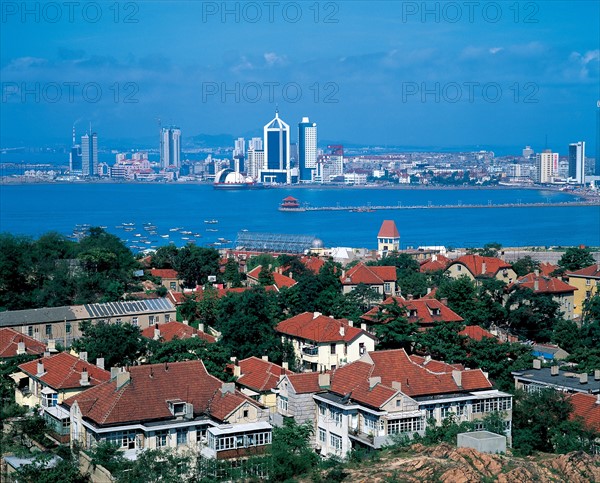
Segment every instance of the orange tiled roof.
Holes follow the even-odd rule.
[[[110,372],[102,369],[95,365],[82,360],[66,352],[62,352],[52,356],[43,358],[25,363],[19,366],[20,370],[55,390],[66,389],[71,389],[83,387],[80,383],[81,376],[83,371],[87,370],[90,386],[96,386],[110,379]],[[37,376],[38,362],[43,363],[44,369],[44,374]]]
[[[40,355],[44,353],[46,348],[45,344],[19,332],[11,328],[0,328],[0,358],[8,358],[17,356],[18,342],[24,342],[25,346],[25,353],[32,355]]]
[[[582,418],[587,428],[600,433],[600,404],[598,404],[598,395],[587,394],[578,392],[568,396],[573,406],[573,411],[570,416],[570,419],[575,419],[577,416]]]
[[[287,276],[281,274],[276,271],[272,272],[274,283],[277,288],[290,287],[296,284],[297,282],[291,278]],[[262,266],[260,265],[247,273],[247,277],[256,281],[258,281],[259,276],[262,270]]]
[[[384,315],[387,311],[386,306],[396,303],[400,307],[406,310],[407,318],[410,322],[416,322],[422,324],[432,324],[436,322],[462,322],[464,319],[454,312],[448,307],[438,300],[430,298],[422,299],[407,300],[402,297],[397,296],[395,297],[388,297],[383,303],[378,306],[374,307],[364,314],[361,318],[371,322],[377,321],[377,316],[382,310]],[[382,319],[382,323],[388,322],[389,320]]]
[[[509,291],[515,288],[528,288],[537,293],[565,293],[574,292],[577,288],[569,285],[561,280],[557,278],[541,275],[537,275],[534,273],[530,273],[520,278],[508,287]],[[537,290],[536,287],[536,281],[537,283]]]
[[[130,381],[117,390],[116,378],[67,399],[64,404],[70,407],[76,400],[84,417],[100,425],[117,424],[124,424],[136,421],[147,421],[173,418],[167,400],[177,400],[192,404],[194,416],[208,414],[221,421],[225,420],[229,414],[243,403],[258,404],[238,391],[223,394],[221,390],[223,383],[207,372],[201,360],[134,366],[129,367]]]
[[[396,268],[393,266],[367,266],[360,262],[346,272],[347,273],[340,278],[343,285],[357,285],[361,283],[369,285],[381,285],[387,282],[395,282],[397,277],[396,272]]]
[[[378,238],[399,238],[400,236],[399,232],[394,221],[392,220],[384,220],[381,226],[378,234]]]
[[[164,279],[178,279],[178,273],[176,270],[170,269],[150,269],[150,274],[155,277],[158,277]]]
[[[586,278],[600,278],[600,264],[595,264],[590,266],[582,268],[582,269],[571,272],[567,272],[566,275],[569,276],[579,277]]]
[[[475,325],[470,326],[466,326],[463,330],[459,332],[459,336],[460,335],[466,336],[476,341],[480,341],[484,338],[496,338],[493,334],[479,326]]]
[[[162,324],[157,324],[148,327],[142,331],[142,336],[150,339],[154,339],[156,329],[160,330],[160,338],[165,341],[170,341],[176,338],[179,339],[187,339],[195,336],[204,340],[210,343],[216,342],[216,338],[211,335],[197,329],[189,325],[175,321]]]
[[[442,255],[438,254],[424,261],[420,265],[420,272],[430,272],[442,270],[445,270],[451,262],[451,259]]]
[[[274,363],[255,357],[250,357],[239,362],[241,374],[237,381],[237,383],[259,392],[269,391],[276,386],[279,380],[279,376],[283,374],[292,374],[292,372]]]
[[[371,335],[361,329],[355,327],[351,327],[346,319],[336,319],[325,316],[317,312],[305,312],[288,319],[281,322],[275,328],[277,332],[300,338],[318,343],[335,342],[350,342],[362,334],[372,337]]]
[[[470,271],[473,276],[495,276],[498,271],[502,269],[512,269],[511,265],[498,258],[492,257],[485,257],[478,255],[465,255],[458,258],[451,262],[448,266],[449,267],[455,264],[462,264]],[[485,263],[485,273],[483,270]]]
[[[551,276],[551,272],[552,274],[558,267],[559,266],[546,262],[542,263],[540,263],[539,268],[540,273],[547,276]]]
[[[287,374],[287,378],[297,394],[310,393],[316,393],[324,389],[319,386],[319,373],[315,372],[309,372],[307,373],[291,374]]]

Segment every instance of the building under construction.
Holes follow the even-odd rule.
[[[315,248],[322,248],[323,244],[321,240],[313,236],[305,235],[262,233],[242,231],[238,233],[236,243],[237,250],[272,252],[296,254],[301,254]]]

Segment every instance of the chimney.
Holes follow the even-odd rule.
[[[233,368],[233,376],[239,378],[241,375],[241,366],[238,364],[234,363]]]
[[[452,376],[457,386],[462,387],[462,371],[457,370],[453,370],[452,372]]]
[[[533,369],[537,369],[537,370],[541,369],[541,361],[538,359],[534,359],[533,362]]]
[[[360,328],[362,329],[360,330],[367,331],[367,327],[366,323],[361,323]]]
[[[598,381],[599,379],[600,381],[600,369],[595,369],[594,372],[594,380]]]
[[[87,362],[88,354],[87,352],[83,351],[79,353],[79,356],[80,360]]]
[[[581,384],[587,384],[588,382],[588,375],[587,373],[583,373],[579,375],[580,383]]]
[[[482,263],[482,274],[486,274],[486,270],[487,268],[486,263],[484,260]]]
[[[448,306],[448,299],[445,297],[441,299],[441,303],[446,306]]]
[[[157,324],[154,329],[154,340],[156,340],[160,339],[161,335],[161,332]]]
[[[189,325],[189,321],[187,320],[183,320],[183,322],[185,325]]]
[[[205,327],[204,323],[200,323],[198,329],[199,331],[204,332],[205,332]]]
[[[229,382],[231,383],[223,383],[221,387],[221,391],[222,395],[225,395],[229,393],[235,393],[235,383]]]
[[[535,269],[534,272],[534,274],[536,278],[539,277],[539,269]]]
[[[342,274],[341,277],[344,281],[346,277],[345,278],[346,271],[344,270],[342,270]]]
[[[313,320],[319,317],[322,314],[319,312],[314,312],[313,316]]]
[[[535,278],[534,281],[534,292],[537,292],[539,289],[539,282],[538,278]]]
[[[433,262],[437,261],[437,254],[433,254],[431,260]]]
[[[97,358],[96,362],[96,366],[99,368],[104,370],[105,368],[105,359],[103,358]]]
[[[130,373],[127,371],[118,372],[116,376],[116,389],[118,390],[120,389],[126,384],[130,381]]]
[[[372,389],[379,383],[380,385],[381,381],[381,377],[377,376],[378,377],[369,377],[369,388]]]
[[[325,388],[330,386],[330,374],[328,373],[322,373],[318,375],[318,383],[320,388]]]
[[[345,328],[342,324],[341,326],[340,324],[339,333],[341,337],[345,337]]]
[[[600,405],[600,393],[598,393],[596,403],[596,405]]]
[[[282,368],[285,370],[289,370],[289,363],[287,361],[283,361],[285,362],[282,362]]]
[[[354,322],[351,320],[348,321],[348,326],[350,327],[354,327]]]
[[[288,276],[289,276],[290,279],[293,279],[293,272],[290,271]]]
[[[268,362],[269,360],[269,359],[268,355],[263,355],[262,358],[262,360]]]
[[[401,391],[401,383],[397,381],[392,381],[392,388],[398,390],[396,391]]]
[[[23,342],[18,342],[17,347],[17,355],[22,355],[26,353],[25,343]]]
[[[51,353],[57,352],[55,339],[48,339],[47,344],[47,348],[46,350]]]
[[[79,380],[80,386],[86,386],[90,385],[89,375],[88,374],[87,369],[83,369],[81,373],[80,382]]]
[[[111,380],[115,379],[119,373],[120,372],[120,368],[118,367],[111,367],[110,370],[111,376]]]
[[[44,353],[43,357],[45,358],[49,358],[51,355],[49,351],[45,350]]]
[[[37,371],[36,376],[38,376],[42,375],[45,371],[43,363],[44,362],[38,361],[37,366]]]
[[[425,366],[426,365],[432,360],[430,355],[426,355],[424,361],[423,365]]]
[[[554,365],[552,366],[551,367],[551,376],[558,376],[559,374],[559,367],[558,365]]]
[[[426,293],[428,296],[431,292],[433,290],[429,287],[427,287],[427,291]]]
[[[413,294],[407,294],[406,300],[411,301],[409,300],[413,300]]]

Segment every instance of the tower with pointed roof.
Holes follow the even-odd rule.
[[[384,220],[382,224],[377,237],[378,247],[378,252],[381,257],[386,257],[389,252],[400,250],[400,235],[395,223],[393,220]]]
[[[260,181],[268,183],[291,183],[290,146],[290,130],[289,125],[279,118],[279,113],[277,108],[274,118],[264,126],[264,163],[260,173]]]

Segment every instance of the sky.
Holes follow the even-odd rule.
[[[278,107],[281,118],[291,126],[294,141],[298,123],[304,115],[317,122],[319,139],[328,142],[448,149],[496,149],[517,154],[527,144],[538,150],[547,147],[566,155],[569,143],[586,140],[588,154],[594,156],[600,93],[600,2],[593,0],[576,1],[498,2],[345,1],[337,2],[210,2],[192,1],[24,2],[1,1],[0,56],[1,103],[0,116],[0,148],[69,144],[74,124],[80,137],[91,122],[100,140],[158,139],[158,125],[178,125],[184,139],[201,134],[259,135]]]

